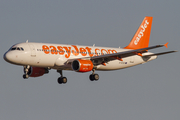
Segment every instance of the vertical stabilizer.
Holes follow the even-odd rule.
[[[149,46],[149,42],[150,36],[151,28],[153,17],[145,17],[140,26],[136,32],[130,43],[127,47],[124,48],[127,49],[137,49],[144,48]]]

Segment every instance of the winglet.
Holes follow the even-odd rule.
[[[167,49],[168,47],[168,42],[165,44],[164,45]]]

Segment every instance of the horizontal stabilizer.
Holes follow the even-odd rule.
[[[177,51],[170,51],[166,52],[158,53],[154,54],[142,56],[144,57],[148,57],[161,55],[167,54],[175,52],[179,52]]]

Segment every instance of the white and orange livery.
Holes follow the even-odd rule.
[[[167,46],[168,42],[164,45],[159,45],[148,47],[149,43],[152,21],[153,17],[145,17],[139,28],[132,39],[128,46],[122,49],[120,48],[115,48],[92,46],[86,46],[72,45],[62,44],[42,43],[38,43],[28,42],[16,44],[11,47],[4,55],[4,59],[8,62],[14,64],[24,66],[24,73],[23,78],[25,79],[29,77],[38,77],[43,75],[51,69],[56,69],[61,75],[58,79],[58,83],[62,84],[67,82],[67,78],[63,76],[62,70],[72,70],[78,72],[85,72],[94,71],[89,77],[91,81],[99,79],[99,75],[95,74],[95,70],[115,70],[129,67],[144,63],[156,59],[158,55],[161,55],[169,53],[176,52],[177,51],[171,51],[160,53],[155,54],[147,51],[159,47]]]

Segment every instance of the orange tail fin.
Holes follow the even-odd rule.
[[[145,17],[140,26],[136,32],[130,43],[127,47],[124,48],[127,49],[137,49],[144,48],[149,46],[149,42],[150,36],[151,28],[153,17]]]

